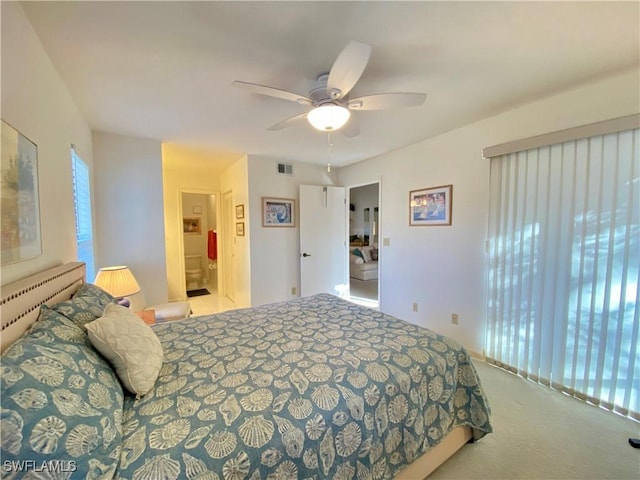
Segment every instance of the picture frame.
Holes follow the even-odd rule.
[[[39,203],[38,154],[37,145],[2,119],[1,129],[0,200],[0,212],[2,237],[0,257],[2,266],[38,257],[42,254],[41,228]]]
[[[199,205],[194,205],[192,208],[192,213],[195,214],[201,214],[202,212],[202,207]]]
[[[201,217],[183,217],[183,233],[189,235],[201,235]]]
[[[237,222],[236,225],[236,235],[239,236],[244,236],[245,234],[244,222]]]
[[[448,226],[452,225],[452,205],[453,185],[441,185],[443,186],[431,187],[418,190],[409,191],[409,226]]]
[[[295,227],[295,199],[268,197],[262,197],[263,223],[263,227]]]
[[[240,205],[236,205],[235,209],[236,213],[236,219],[244,219],[244,204],[238,204]]]

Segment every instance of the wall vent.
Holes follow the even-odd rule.
[[[277,174],[284,175],[293,176],[293,165],[279,162],[277,162]]]

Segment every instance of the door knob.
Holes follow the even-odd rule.
[[[305,253],[303,253],[302,256],[305,257],[309,257],[312,255]]]

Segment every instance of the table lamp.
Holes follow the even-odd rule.
[[[118,304],[126,307],[130,307],[130,300],[124,297],[138,293],[141,289],[130,269],[126,266],[112,266],[102,268],[99,270],[93,283],[98,286],[116,298]]]

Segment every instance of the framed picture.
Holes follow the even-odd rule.
[[[201,217],[183,217],[183,232],[186,234],[194,234],[196,235],[201,234]]]
[[[239,236],[243,236],[245,235],[244,222],[237,222],[236,225],[236,235]]]
[[[418,190],[410,191],[410,217],[409,226],[440,226],[452,224],[452,185],[445,185],[443,186],[434,187]]]
[[[2,237],[1,246],[1,264],[4,265],[21,261],[36,257],[42,254],[38,175],[37,145],[24,136],[3,120],[1,126],[0,203],[1,233]]]
[[[192,208],[192,213],[195,214],[200,214],[202,213],[202,209],[200,205],[194,205]]]
[[[236,210],[236,219],[243,219],[244,217],[244,205],[242,204],[238,205],[237,204],[235,208]]]
[[[263,227],[295,227],[295,200],[283,198],[274,198],[262,197],[263,215]]]

